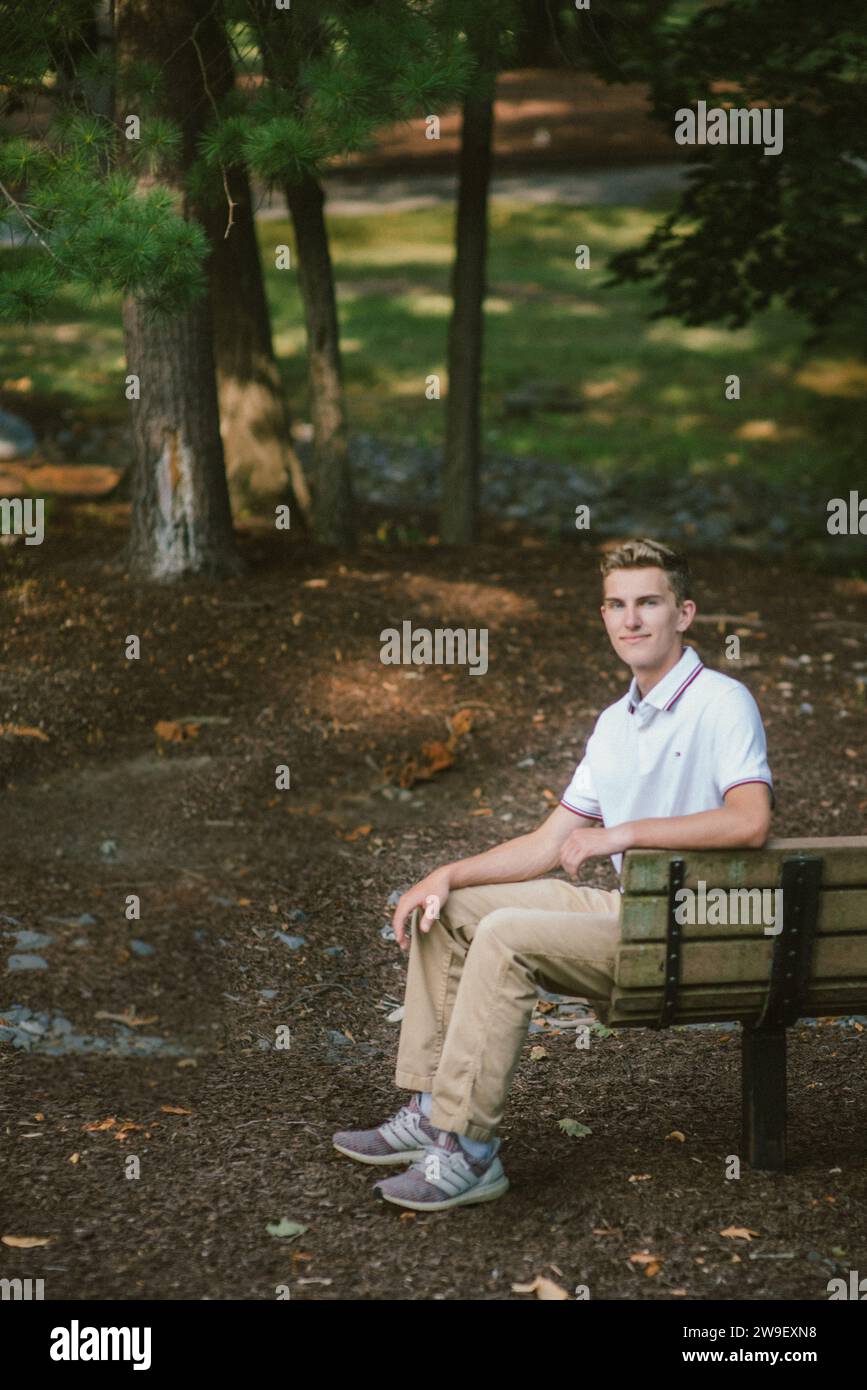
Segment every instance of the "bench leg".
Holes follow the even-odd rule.
[[[786,1031],[784,1026],[753,1028],[747,1025],[742,1030],[743,1144],[749,1164],[753,1168],[772,1171],[784,1171],[786,1135]]]

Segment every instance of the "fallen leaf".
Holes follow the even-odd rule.
[[[428,764],[420,774],[426,777],[432,777],[436,772],[446,769],[454,764],[453,752],[457,742],[457,738],[451,738],[446,742],[435,740],[429,741],[422,744],[422,753]]]
[[[571,1137],[583,1137],[592,1133],[592,1129],[582,1123],[570,1118],[563,1118],[558,1121],[559,1127],[563,1133]]]
[[[94,1019],[103,1019],[120,1022],[131,1027],[135,1027],[156,1022],[159,1018],[159,1015],[136,1017],[132,1006],[126,1013],[122,1014],[104,1011],[97,1011],[94,1015]]]
[[[675,1140],[679,1142],[685,1142],[685,1135],[680,1130],[675,1130],[665,1136],[665,1140]]]
[[[77,1164],[80,1160],[80,1152],[75,1152],[70,1156],[68,1161],[73,1165]]]
[[[733,1226],[730,1226],[718,1232],[721,1236],[729,1238],[737,1238],[749,1241],[754,1237],[760,1236],[760,1233],[750,1229]]]
[[[473,725],[473,715],[471,710],[463,708],[457,711],[452,717],[450,721],[450,727],[451,731],[455,737],[462,737],[472,729]]]
[[[360,836],[366,836],[370,834],[373,828],[371,824],[364,824],[357,827],[352,831],[343,836],[344,841],[354,841]]]
[[[549,1055],[546,1049],[540,1045],[536,1045],[531,1048],[530,1055],[530,1059],[533,1061],[539,1061],[547,1059],[548,1055]]]
[[[570,1296],[565,1289],[543,1276],[537,1276],[531,1284],[512,1284],[511,1288],[512,1292],[521,1293],[535,1293],[538,1300],[568,1300]]]
[[[592,1234],[605,1237],[622,1237],[623,1233],[622,1228],[593,1228]]]
[[[629,1182],[638,1182],[652,1179],[652,1174],[638,1174],[636,1175],[630,1175],[628,1179]]]
[[[128,1120],[122,1122],[112,1137],[123,1142],[129,1137],[129,1133],[133,1131],[140,1131],[144,1130],[145,1126]]]
[[[99,1122],[92,1122],[86,1123],[81,1126],[82,1130],[90,1132],[107,1130],[113,1127],[117,1124],[117,1118],[112,1116]]]
[[[612,1036],[614,1031],[598,1021],[594,1021],[589,1026],[590,1030],[595,1036],[603,1038]]]
[[[283,1218],[277,1223],[270,1223],[266,1225],[266,1230],[270,1235],[281,1238],[286,1238],[290,1239],[306,1232],[309,1228],[306,1225]]]
[[[50,741],[47,735],[41,730],[35,727],[29,726],[20,726],[12,724],[4,724],[0,726],[0,735],[10,735],[24,737],[34,737],[43,741]]]
[[[54,1240],[54,1237],[34,1236],[24,1236],[4,1235],[0,1238],[5,1245],[16,1248],[32,1248],[46,1246]]]
[[[455,761],[454,754],[467,720],[459,720],[460,710],[453,720],[449,723],[450,733],[448,741],[436,740],[425,742],[421,749],[422,762],[414,758],[407,760],[401,768],[399,776],[399,784],[402,789],[411,788],[417,780],[429,780],[439,772],[453,766]]]
[[[158,738],[168,742],[180,742],[198,737],[199,725],[192,723],[184,723],[177,721],[159,720],[154,726],[154,730]]]
[[[164,1104],[159,1108],[166,1113],[180,1115],[188,1115],[193,1113],[192,1110]]]

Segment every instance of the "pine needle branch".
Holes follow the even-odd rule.
[[[196,53],[201,71],[204,88],[213,108],[215,115],[219,122],[219,111],[207,80],[206,69],[198,42],[194,31],[190,36],[190,40]],[[233,225],[234,211],[237,204],[231,197],[225,166],[221,158],[220,163],[220,170],[228,207],[228,219],[223,239],[227,239]]]
[[[23,205],[18,202],[0,180],[0,192],[6,200],[10,207],[14,209],[24,222],[33,236],[55,261],[59,261],[57,255],[39,232],[38,225],[24,210]]]

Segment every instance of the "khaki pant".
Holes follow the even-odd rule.
[[[454,889],[427,934],[419,930],[420,909],[413,914],[405,1002],[395,1074],[397,1087],[432,1092],[432,1124],[477,1140],[490,1140],[499,1125],[538,994],[537,988],[599,1000],[610,999],[620,928],[621,894],[551,879]]]

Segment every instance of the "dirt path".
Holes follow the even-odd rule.
[[[577,544],[554,550],[490,539],[474,553],[370,547],[344,560],[256,529],[241,532],[249,575],[224,585],[136,591],[105,563],[123,540],[124,509],[61,510],[39,557],[25,547],[0,548],[0,722],[45,733],[0,737],[3,784],[0,1013],[34,1024],[29,1051],[0,1040],[1,1232],[52,1236],[43,1251],[0,1250],[0,1277],[45,1277],[47,1298],[269,1298],[286,1282],[293,1298],[511,1298],[511,1284],[545,1273],[596,1298],[825,1298],[828,1278],[867,1266],[864,1025],[801,1024],[790,1038],[790,1173],[724,1179],[725,1158],[739,1149],[740,1034],[734,1029],[615,1033],[580,1053],[554,1010],[536,1013],[548,1059],[522,1057],[504,1124],[503,1162],[513,1189],[500,1203],[452,1214],[403,1218],[371,1197],[373,1176],[330,1149],[335,1128],[379,1122],[400,1102],[392,1081],[398,1026],[386,1017],[401,997],[406,962],[382,933],[389,893],[439,864],[535,827],[569,779],[597,709],[621,692],[625,678],[597,631],[594,553]],[[863,748],[864,586],[708,552],[696,558],[705,614],[741,614],[747,621],[744,674],[765,713],[780,805],[775,834],[858,833],[864,824]],[[490,672],[484,681],[459,670],[382,668],[378,633],[404,619],[489,627]],[[474,720],[449,771],[408,787],[407,765],[460,708]],[[694,629],[704,659],[722,665],[722,637],[715,620]],[[157,720],[199,726],[179,743],[155,738]],[[283,1216],[309,1228],[289,1243],[265,1231]],[[587,1138],[567,1139],[556,1122],[567,1115],[591,1127]],[[40,956],[46,968],[9,970],[13,952]],[[649,1250],[660,1259],[651,1278],[629,1256]],[[719,1234],[733,1224],[759,1233],[749,1243]],[[142,637],[141,661],[123,657],[128,634]],[[291,767],[291,791],[275,791],[275,767]],[[126,920],[127,894],[141,896],[141,920]]]
[[[554,203],[570,206],[616,205],[644,206],[684,186],[685,166],[671,162],[650,165],[588,172],[571,172],[538,168],[521,173],[497,176],[491,181],[490,201],[538,205]],[[400,177],[360,175],[332,175],[324,181],[328,213],[335,215],[362,216],[377,212],[400,212],[417,210],[454,202],[457,188],[456,175],[449,173],[417,173]],[[288,214],[283,196],[260,192],[257,204],[257,215],[260,220],[285,220]]]

